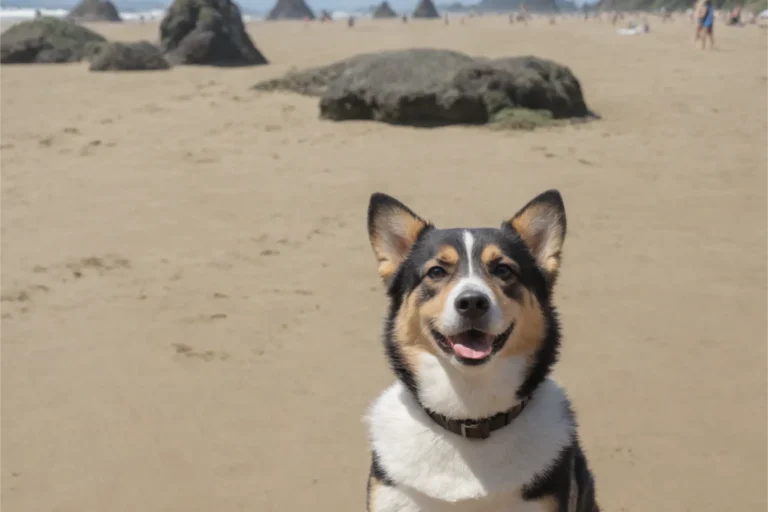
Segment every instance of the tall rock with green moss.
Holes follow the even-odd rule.
[[[160,35],[162,48],[169,60],[175,64],[186,64],[232,66],[260,65],[269,63],[256,47],[247,33],[238,6],[230,0],[175,0],[168,10],[160,25]]]

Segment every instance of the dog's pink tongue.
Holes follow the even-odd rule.
[[[479,333],[466,333],[458,336],[449,338],[453,351],[459,356],[468,359],[483,359],[492,353],[492,337],[488,335]]]

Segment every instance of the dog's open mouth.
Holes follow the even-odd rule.
[[[454,336],[447,336],[446,339],[454,353],[460,357],[471,360],[480,360],[489,356],[493,351],[493,343],[495,336],[481,331],[473,329]]]
[[[508,329],[499,335],[494,335],[477,329],[473,329],[451,336],[444,336],[433,329],[432,333],[438,344],[445,352],[454,354],[458,360],[465,364],[472,365],[477,365],[482,364],[490,359],[491,355],[502,349],[514,328],[514,323]]]

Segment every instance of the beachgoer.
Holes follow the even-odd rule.
[[[697,7],[696,12],[697,27],[696,30],[695,41],[701,40],[701,48],[705,50],[707,39],[709,39],[711,49],[714,45],[713,28],[715,15],[715,11],[711,0],[702,0]]]

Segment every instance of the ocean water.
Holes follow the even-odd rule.
[[[4,28],[16,22],[33,19],[37,10],[44,16],[52,16],[58,18],[65,17],[75,3],[70,6],[52,7],[16,7],[0,5],[0,27]],[[165,14],[165,8],[153,6],[141,9],[121,9],[118,3],[118,9],[124,21],[137,23],[143,20],[149,22],[156,22],[161,20]],[[363,9],[353,10],[329,9],[334,19],[346,19],[351,16],[364,17],[371,12],[367,7]],[[256,21],[263,20],[268,10],[254,10],[246,8],[241,8],[244,21]],[[321,8],[314,8],[316,15],[320,15]]]

